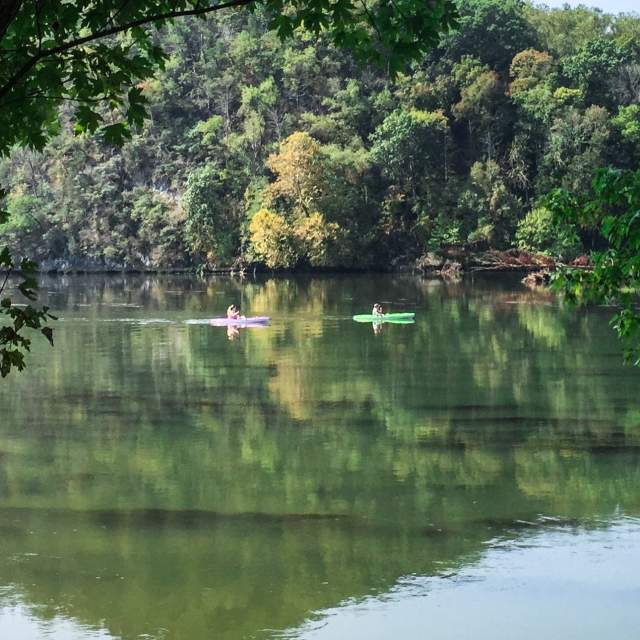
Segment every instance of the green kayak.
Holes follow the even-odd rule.
[[[399,323],[413,323],[415,318],[415,313],[389,313],[381,316],[370,314],[353,315],[353,320],[357,322],[376,322]]]

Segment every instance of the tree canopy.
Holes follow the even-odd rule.
[[[225,9],[245,7],[251,11],[261,8],[269,19],[269,26],[282,38],[292,36],[300,27],[314,34],[327,33],[333,44],[350,50],[360,59],[384,64],[393,72],[399,71],[408,61],[418,59],[438,42],[440,33],[455,24],[456,13],[453,1],[378,0],[372,1],[338,0],[330,3],[323,0],[233,0],[217,3],[194,0],[110,0],[67,2],[60,0],[3,0],[0,10],[0,152],[5,154],[14,143],[40,149],[56,129],[59,105],[64,101],[72,102],[77,131],[95,131],[100,126],[106,141],[121,143],[129,134],[128,126],[141,124],[145,114],[142,90],[134,84],[149,77],[164,66],[167,55],[157,39],[157,30],[178,17],[207,15]],[[98,107],[108,105],[107,115]]]

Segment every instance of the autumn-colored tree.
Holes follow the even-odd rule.
[[[321,213],[316,212],[299,221],[295,227],[294,232],[300,243],[305,256],[312,267],[330,267],[340,263],[343,244],[343,238],[344,234],[340,226],[334,222],[328,222]]]
[[[294,215],[308,215],[318,208],[321,199],[324,194],[324,169],[322,161],[322,156],[319,143],[306,132],[295,132],[282,142],[278,152],[270,156],[267,162],[268,168],[275,174],[276,178],[274,182],[270,184],[265,193],[265,203],[274,203],[279,199],[283,199],[290,204]]]
[[[552,67],[553,59],[548,53],[538,51],[534,49],[528,49],[519,53],[514,57],[510,67],[510,76],[511,80],[509,90],[512,95],[531,89],[539,83],[547,79]]]
[[[299,256],[295,234],[291,224],[280,214],[264,208],[255,213],[249,224],[250,244],[250,250],[251,256],[269,268],[291,268],[298,262]]]
[[[346,233],[339,223],[328,218],[327,212],[335,208],[330,205],[330,198],[345,187],[336,168],[335,148],[325,149],[306,132],[295,132],[282,142],[278,152],[268,157],[267,166],[276,176],[275,180],[265,188],[262,194],[262,209],[253,216],[249,225],[250,254],[270,268],[288,268],[301,261],[313,267],[330,267],[342,264],[349,244],[346,240]]]

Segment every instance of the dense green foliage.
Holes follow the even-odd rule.
[[[611,17],[594,10],[535,8],[519,1],[469,0],[460,4],[460,29],[443,38],[438,48],[393,81],[386,70],[359,67],[350,54],[334,48],[332,37],[301,31],[298,38],[283,43],[269,28],[268,12],[221,14],[207,21],[192,19],[174,23],[157,37],[168,57],[160,77],[137,84],[136,95],[148,102],[152,119],[117,150],[95,136],[74,136],[70,112],[61,131],[42,153],[20,150],[1,166],[0,179],[12,185],[9,206],[15,219],[2,235],[15,250],[47,264],[155,268],[257,261],[269,267],[385,265],[415,259],[426,251],[457,243],[473,249],[519,247],[570,259],[589,248],[594,235],[550,222],[539,201],[555,187],[585,190],[598,167],[634,168],[640,158],[640,55],[637,43],[640,19],[627,16]]]
[[[6,377],[13,367],[19,370],[25,369],[25,353],[31,350],[31,338],[23,333],[23,329],[39,330],[47,339],[53,345],[53,334],[51,328],[46,325],[47,320],[54,319],[47,306],[37,309],[29,305],[14,305],[8,296],[3,297],[11,275],[15,269],[20,269],[21,279],[16,288],[25,299],[32,301],[35,299],[37,286],[36,273],[36,264],[24,258],[16,265],[9,251],[5,246],[0,252],[0,269],[2,274],[0,281],[0,313],[8,318],[8,322],[0,326],[0,377]]]
[[[158,38],[158,30],[179,17],[193,16],[204,17],[219,10],[244,7],[261,13],[267,26],[281,37],[293,35],[300,27],[313,34],[323,33],[332,44],[349,50],[360,59],[382,63],[397,71],[409,60],[417,59],[437,43],[440,31],[454,24],[455,12],[452,0],[434,0],[424,3],[413,0],[378,0],[367,3],[341,0],[329,3],[321,0],[231,0],[215,3],[192,0],[81,0],[74,2],[55,0],[1,0],[0,8],[0,154],[6,153],[13,144],[41,149],[58,125],[58,106],[66,99],[72,104],[76,131],[95,131],[100,127],[105,140],[117,143],[130,136],[130,126],[141,124],[145,114],[145,97],[136,82],[151,77],[166,60],[163,37]]]

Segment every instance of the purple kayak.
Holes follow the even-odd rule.
[[[234,319],[225,317],[209,319],[209,324],[213,326],[226,326],[249,327],[255,327],[266,326],[269,322],[270,318],[265,316],[257,316],[253,317],[250,317]]]

